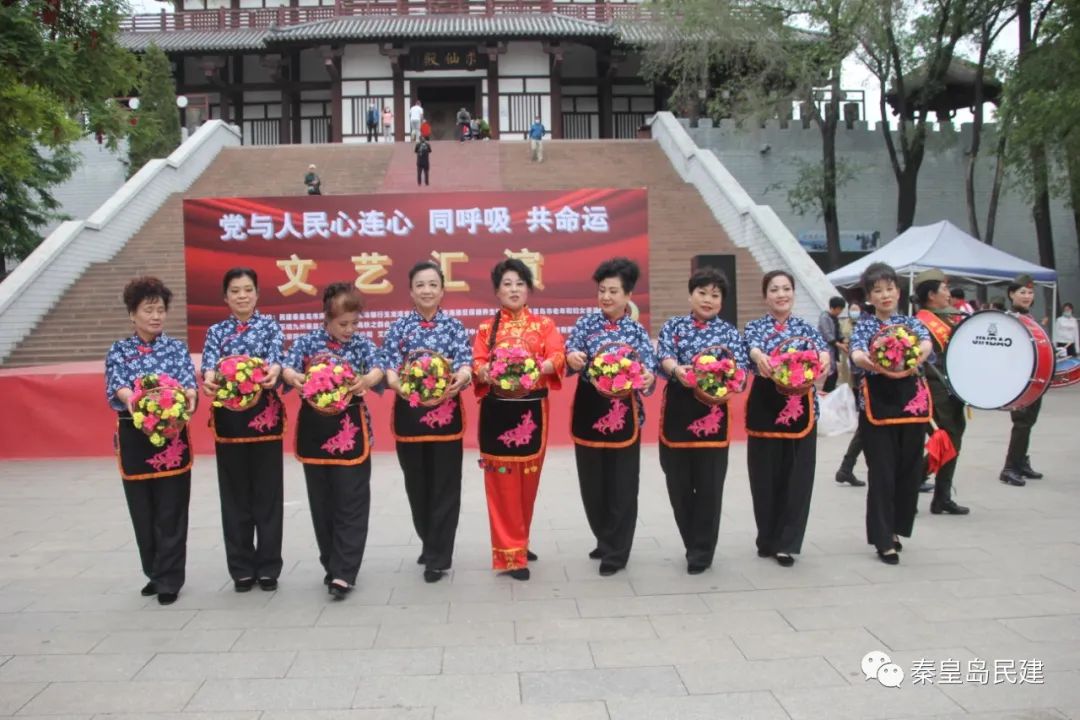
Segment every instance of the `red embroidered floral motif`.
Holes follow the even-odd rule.
[[[802,417],[805,412],[803,401],[803,396],[788,396],[784,407],[777,416],[775,420],[775,424],[790,427],[792,423]]]
[[[532,440],[534,434],[538,427],[533,419],[532,410],[525,412],[522,416],[520,423],[515,427],[499,435],[498,438],[506,447],[522,447],[528,445]]]
[[[927,414],[929,410],[929,393],[927,385],[924,381],[918,379],[918,389],[916,395],[904,406],[904,412],[913,415]]]
[[[339,432],[322,444],[321,448],[331,455],[338,455],[354,449],[360,428],[353,423],[348,413],[344,414]]]
[[[621,430],[625,427],[626,421],[626,417],[629,411],[629,405],[620,399],[612,399],[610,410],[596,422],[591,426],[602,435],[610,434]]]
[[[455,399],[449,399],[432,409],[420,418],[420,422],[426,425],[430,428],[444,427],[452,423],[457,404]]]
[[[724,415],[723,411],[720,405],[713,405],[708,414],[694,421],[687,426],[687,430],[699,438],[719,434],[721,429],[721,425]]]
[[[248,427],[258,432],[265,432],[270,430],[278,425],[281,415],[281,403],[274,394],[269,394],[267,407],[257,415],[248,423]]]
[[[147,463],[159,472],[166,470],[171,470],[180,467],[183,461],[184,452],[188,447],[181,436],[177,436],[161,451],[148,459]]]

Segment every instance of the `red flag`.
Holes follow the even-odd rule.
[[[927,440],[926,447],[928,459],[928,473],[936,473],[943,465],[956,458],[958,454],[950,437],[946,431],[940,428],[931,420],[933,431]]]

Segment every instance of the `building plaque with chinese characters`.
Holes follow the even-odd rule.
[[[533,272],[535,289],[529,304],[536,312],[551,315],[561,329],[568,330],[580,314],[596,310],[596,287],[590,276],[599,262],[620,255],[639,263],[642,273],[633,297],[643,325],[649,326],[647,200],[646,189],[581,189],[568,191],[296,196],[269,198],[204,198],[183,200],[189,339],[192,348],[202,348],[207,327],[225,317],[220,281],[227,268],[249,266],[259,274],[259,310],[278,319],[290,340],[322,325],[321,294],[330,282],[350,281],[365,295],[366,309],[360,320],[360,330],[378,342],[391,322],[412,308],[407,279],[408,269],[420,259],[438,262],[445,276],[444,308],[473,330],[496,309],[489,273],[495,263],[508,257],[520,258]]]
[[[486,69],[488,64],[488,57],[486,52],[478,50],[477,45],[469,46],[447,47],[443,46],[431,47],[411,47],[409,51],[409,68],[414,71],[437,70],[471,70]]]

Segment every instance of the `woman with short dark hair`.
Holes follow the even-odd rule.
[[[380,351],[380,364],[386,373],[387,385],[396,392],[392,414],[392,427],[414,525],[423,548],[417,562],[425,567],[424,578],[428,583],[439,581],[450,568],[460,511],[465,419],[459,394],[471,381],[472,354],[467,332],[460,321],[440,308],[444,295],[444,277],[440,266],[430,261],[421,261],[414,265],[408,275],[414,310],[393,322],[387,331]],[[441,402],[433,407],[413,403],[402,387],[400,375],[408,372],[407,361],[412,353],[435,353],[449,363],[452,376]]]
[[[582,315],[577,321],[567,341],[567,363],[571,373],[582,373],[578,379],[573,404],[571,427],[580,489],[587,519],[597,543],[589,556],[601,561],[599,571],[602,576],[610,576],[627,565],[636,525],[640,467],[640,431],[645,418],[640,394],[653,392],[655,355],[647,330],[635,319],[631,299],[640,272],[637,264],[626,258],[614,258],[600,264],[592,276],[598,287],[598,302],[601,312]],[[641,373],[643,387],[624,398],[605,396],[590,382],[586,368],[604,354],[619,348],[630,348]]]
[[[747,369],[745,344],[737,328],[719,317],[728,289],[727,278],[715,268],[701,268],[692,273],[688,282],[690,314],[670,318],[661,329],[657,352],[661,374],[666,378],[660,434],[660,463],[666,477],[668,492],[678,528],[686,549],[688,574],[700,574],[712,565],[717,542],[730,439],[730,413],[725,406],[704,404],[694,396],[690,371],[694,358],[706,349],[722,346],[730,351],[738,369]]]
[[[230,316],[208,328],[202,356],[203,390],[213,400],[220,390],[218,373],[223,359],[239,355],[262,360],[266,374],[258,400],[247,409],[233,410],[217,406],[211,409],[211,430],[214,437],[225,549],[228,569],[237,592],[247,592],[257,583],[263,591],[275,591],[282,568],[283,480],[283,454],[282,441],[285,425],[284,407],[276,389],[281,371],[284,335],[276,320],[257,311],[258,275],[252,268],[235,267],[224,273],[222,291]]]
[[[133,402],[137,380],[148,375],[167,375],[180,384],[186,397],[189,411],[193,411],[196,403],[196,379],[190,355],[184,342],[166,335],[163,328],[173,293],[157,278],[148,276],[131,280],[123,290],[123,299],[133,326],[133,335],[111,345],[105,361],[106,396],[111,408],[119,414],[116,445],[125,494],[134,529],[143,571],[149,581],[140,591],[143,596],[156,596],[162,606],[174,603],[185,580],[186,547],[193,453],[187,426],[163,446],[155,446],[148,436],[133,424]]]
[[[366,544],[370,506],[370,453],[373,443],[370,416],[365,400],[366,393],[377,388],[384,374],[379,367],[374,342],[356,330],[363,297],[351,283],[339,282],[328,285],[323,295],[324,326],[296,340],[285,358],[283,380],[300,391],[312,360],[329,356],[348,363],[357,378],[348,389],[353,394],[349,405],[339,414],[322,414],[302,400],[297,422],[296,457],[303,464],[309,502],[321,563],[326,572],[324,583],[335,600],[343,600],[355,585]]]
[[[493,568],[519,580],[529,580],[528,561],[538,559],[529,549],[530,527],[545,453],[548,428],[548,390],[560,388],[565,362],[564,340],[550,317],[533,314],[526,305],[533,286],[533,272],[520,260],[511,258],[497,263],[490,274],[500,307],[492,320],[480,324],[473,345],[473,366],[477,384],[476,392],[480,401],[479,440],[491,528]],[[521,397],[502,397],[492,391],[492,368],[497,347],[522,347],[539,373],[537,384]]]

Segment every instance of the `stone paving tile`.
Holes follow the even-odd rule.
[[[1035,641],[1048,641],[1063,640],[1080,641],[1080,614],[1076,615],[1065,615],[1053,617],[1030,617],[1001,620],[1003,625],[1027,639]]]
[[[402,648],[451,647],[463,645],[508,645],[514,643],[514,623],[507,621],[485,622],[421,625],[386,625],[379,628],[375,644],[375,648]]]
[[[371,647],[378,631],[376,627],[353,627],[346,630],[326,627],[308,628],[280,628],[269,630],[258,628],[244,630],[232,648],[235,652],[255,652],[345,649],[365,649]]]
[[[520,701],[518,675],[510,673],[480,675],[445,675],[366,678],[359,681],[352,703],[353,707],[437,706],[442,705],[515,704]]]
[[[137,680],[197,680],[247,678],[284,678],[295,658],[295,652],[225,652],[220,653],[158,653],[138,674]]]
[[[490,705],[453,707],[439,706],[435,709],[434,720],[507,720],[511,718],[515,720],[609,720],[608,712],[603,702],[569,702],[565,703],[527,705],[512,705],[494,706]]]
[[[875,682],[872,678],[868,680],[861,668],[861,659],[871,650],[885,652],[892,662],[900,666],[905,672],[907,682],[913,682],[912,674],[916,663],[926,661],[932,664],[935,669],[935,678],[942,661],[957,660],[966,673],[967,661],[977,658],[978,654],[965,647],[927,648],[904,650],[883,650],[881,646],[874,646],[862,652],[853,653],[847,652],[831,654],[826,658],[839,674],[845,678],[850,685],[862,686]]]
[[[959,709],[956,703],[936,687],[909,687],[905,685],[900,689],[886,688],[877,683],[868,683],[864,686],[835,686],[816,688],[786,689],[774,689],[773,693],[792,720],[872,720],[897,718],[909,716],[931,717],[936,714],[954,713]],[[895,697],[889,695],[903,693]]]
[[[361,626],[366,625],[390,625],[394,624],[411,626],[423,624],[439,624],[446,623],[449,610],[449,603],[404,605],[367,606],[361,611],[347,601],[326,606],[319,618],[317,624],[320,628]]]
[[[750,610],[725,613],[714,613],[703,615],[670,615],[656,616],[649,618],[659,638],[696,637],[726,637],[736,632],[768,634],[774,633],[793,632],[791,627],[779,612],[769,610],[755,611]]]
[[[748,660],[823,656],[831,654],[851,654],[861,658],[869,650],[879,648],[882,644],[881,640],[863,629],[841,629],[837,630],[820,630],[766,634],[736,632],[732,634],[732,639]]]
[[[442,670],[443,648],[417,648],[410,649],[328,650],[304,650],[299,652],[288,672],[289,678],[320,677],[359,677],[377,675],[426,675],[439,674]]]
[[[33,698],[20,712],[24,715],[74,713],[145,713],[179,711],[184,709],[200,686],[198,682],[171,682],[60,682],[52,683]]]
[[[617,699],[635,697],[666,697],[687,695],[687,691],[674,669],[669,667],[651,667],[647,668],[620,668],[560,671],[539,673],[521,672],[521,685],[522,701],[527,704],[575,701]]]
[[[770,692],[740,692],[726,694],[668,698],[636,698],[632,700],[613,700],[607,702],[611,720],[720,720],[789,720],[789,716]]]
[[[227,652],[241,636],[241,630],[222,630],[134,631],[112,631],[93,647],[93,653],[185,652]]]
[[[524,620],[515,622],[517,643],[541,643],[604,640],[624,640],[653,639],[658,636],[647,618],[584,618],[580,619]]]
[[[580,618],[577,603],[572,599],[554,599],[552,600],[534,600],[504,603],[495,603],[489,602],[475,603],[469,602],[451,603],[449,613],[449,621],[453,623],[462,622],[539,619],[564,618]]]
[[[200,610],[185,627],[189,629],[225,629],[314,627],[322,611],[320,607],[277,609],[268,607],[245,610],[238,609],[228,610]]]
[[[299,710],[349,708],[355,685],[351,682],[343,682],[340,678],[314,679],[252,679],[206,680],[185,709],[205,711],[216,710]]]
[[[12,682],[2,681],[0,685],[0,713],[9,714],[14,714],[18,711],[46,687],[46,682]]]
[[[511,587],[513,599],[520,601],[531,600],[571,598],[575,599],[629,597],[634,596],[635,592],[630,582],[611,578],[606,579],[557,582],[538,582],[531,580],[526,583],[518,583]]]
[[[85,654],[59,655],[21,655],[0,666],[0,682],[64,682],[87,681],[112,681],[131,680],[151,659],[152,655],[144,653],[107,655]]]
[[[744,659],[741,652],[729,638],[719,637],[706,638],[679,636],[674,638],[615,641],[596,641],[589,643],[597,668],[630,667],[639,667],[702,662],[718,662]]]
[[[700,614],[706,614],[710,612],[709,608],[698,595],[665,595],[625,598],[592,598],[578,599],[577,604],[582,617],[619,617]]]
[[[740,660],[720,662],[681,664],[676,668],[688,692],[693,695],[765,690],[775,687],[777,680],[782,678],[784,688],[819,687],[848,684],[825,659],[816,657],[750,661]]]
[[[391,604],[420,605],[426,604],[467,603],[508,602],[513,598],[512,590],[517,589],[510,586],[460,585],[445,582],[441,582],[433,586],[425,584],[424,586],[409,585],[395,587],[389,599]],[[517,587],[525,587],[533,583],[520,583]],[[516,598],[520,599],[547,599],[545,598]]]
[[[446,647],[443,655],[442,672],[450,674],[464,674],[535,671],[539,672],[595,668],[588,643],[552,643],[541,645],[475,646]]]
[[[94,715],[93,720],[260,720],[260,711],[249,711],[247,712],[215,712],[203,713],[199,712],[169,713],[146,713],[134,714],[122,713],[118,714],[112,713]]]
[[[108,634],[104,632],[82,632],[60,633],[32,631],[28,632],[9,632],[0,634],[0,655],[53,654],[85,653],[100,643]]]
[[[956,622],[894,624],[884,618],[879,622],[868,625],[867,629],[889,649],[898,650],[904,649],[961,646],[967,647],[971,643],[978,641],[994,643],[1005,642],[1023,639],[1022,635],[1006,626],[1009,621],[985,620],[955,621]]]
[[[1074,712],[1080,709],[1080,671],[1046,672],[1044,684],[1017,684],[1010,682],[982,685],[965,683],[957,686],[946,686],[942,688],[944,693],[968,712],[979,712],[1030,709],[1055,708]]]
[[[869,605],[854,605],[784,609],[779,611],[782,617],[796,630],[816,630],[864,627],[869,624],[880,622],[882,618],[888,618],[889,622],[910,623],[917,622],[921,619],[913,610],[901,603],[882,603]]]
[[[416,707],[418,708],[382,708],[338,710],[275,711],[267,711],[262,713],[259,720],[432,720],[433,708]]]

